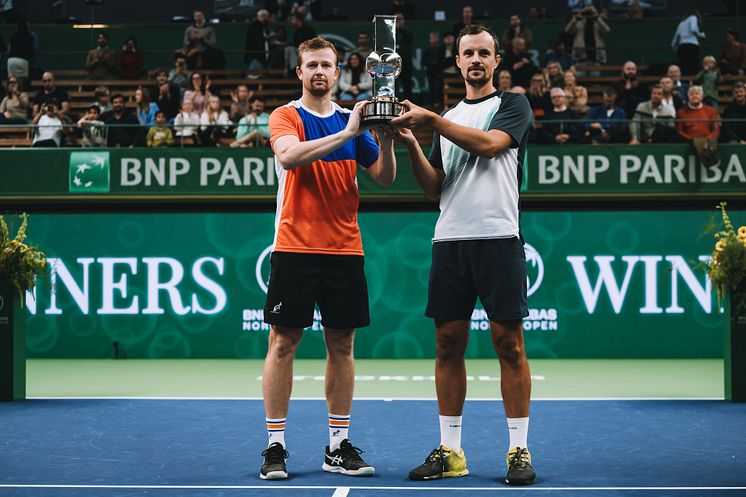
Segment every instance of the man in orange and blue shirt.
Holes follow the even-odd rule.
[[[392,131],[379,128],[380,150],[370,132],[361,127],[360,119],[364,101],[358,102],[352,111],[343,109],[331,101],[331,93],[339,73],[334,45],[318,37],[302,43],[298,49],[297,75],[304,85],[302,98],[275,110],[270,117],[270,141],[275,157],[275,167],[279,179],[274,245],[271,257],[271,272],[263,318],[271,327],[263,377],[263,389],[269,440],[260,474],[261,479],[285,479],[288,475],[285,463],[287,456],[284,434],[292,383],[293,358],[301,340],[303,329],[312,324],[315,304],[319,306],[327,351],[325,389],[328,407],[330,444],[326,447],[323,466],[325,471],[355,476],[370,476],[376,470],[360,457],[361,450],[353,446],[348,437],[354,380],[353,342],[355,329],[370,324],[361,235],[357,221],[359,199],[356,175],[359,166],[381,185],[390,185],[396,176]]]

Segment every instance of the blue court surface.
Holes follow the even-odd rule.
[[[464,496],[506,493],[511,495],[654,496],[746,496],[746,405],[721,401],[673,400],[542,400],[532,402],[529,442],[539,479],[536,485],[518,489],[502,484],[507,435],[503,410],[500,401],[467,401],[464,414],[463,444],[471,473],[468,477],[427,482],[410,482],[405,477],[439,442],[436,402],[432,400],[359,400],[353,405],[351,440],[365,451],[364,458],[378,469],[375,477],[357,478],[325,473],[321,470],[323,447],[328,441],[326,406],[323,400],[293,400],[288,420],[289,480],[269,483],[259,479],[260,453],[267,445],[262,400],[41,399],[0,405],[0,496],[39,497],[87,496],[226,497]]]

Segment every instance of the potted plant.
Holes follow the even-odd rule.
[[[45,274],[47,270],[46,255],[38,249],[25,243],[28,218],[26,214],[22,214],[20,227],[14,237],[11,237],[9,227],[4,217],[0,214],[0,401],[25,399],[25,360],[26,354],[25,331],[25,320],[22,311],[26,291],[33,289],[37,276]]]
[[[735,402],[746,402],[746,226],[734,227],[726,211],[726,203],[721,201],[720,206],[723,228],[715,233],[716,243],[710,260],[707,264],[707,272],[710,279],[717,289],[719,302],[725,299],[729,327],[726,337],[724,352],[725,398]]]

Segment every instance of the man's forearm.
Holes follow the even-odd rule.
[[[433,127],[439,134],[466,151],[480,156],[481,157],[492,158],[499,154],[504,149],[501,149],[490,134],[485,131],[478,129],[459,125],[440,116],[436,116],[433,123]]]
[[[413,174],[417,183],[427,196],[435,198],[439,196],[441,191],[443,177],[430,163],[424,155],[418,143],[408,143],[407,146],[412,167]]]
[[[279,159],[282,165],[286,169],[292,169],[309,164],[327,155],[340,147],[354,136],[345,129],[339,132],[322,138],[309,141],[300,141],[277,153]]]

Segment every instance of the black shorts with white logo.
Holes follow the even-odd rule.
[[[527,280],[523,242],[517,237],[516,238],[446,241],[434,242],[432,248],[432,264],[430,274],[426,315],[438,321],[470,320],[478,296],[490,321],[503,321],[523,318],[528,315],[527,294]]]
[[[364,272],[364,256],[272,252],[271,257],[271,270],[267,296],[264,312],[264,321],[269,324],[291,328],[305,328],[313,323],[314,306],[319,305],[322,326],[334,329],[348,329],[364,327],[370,324],[367,284]]]

